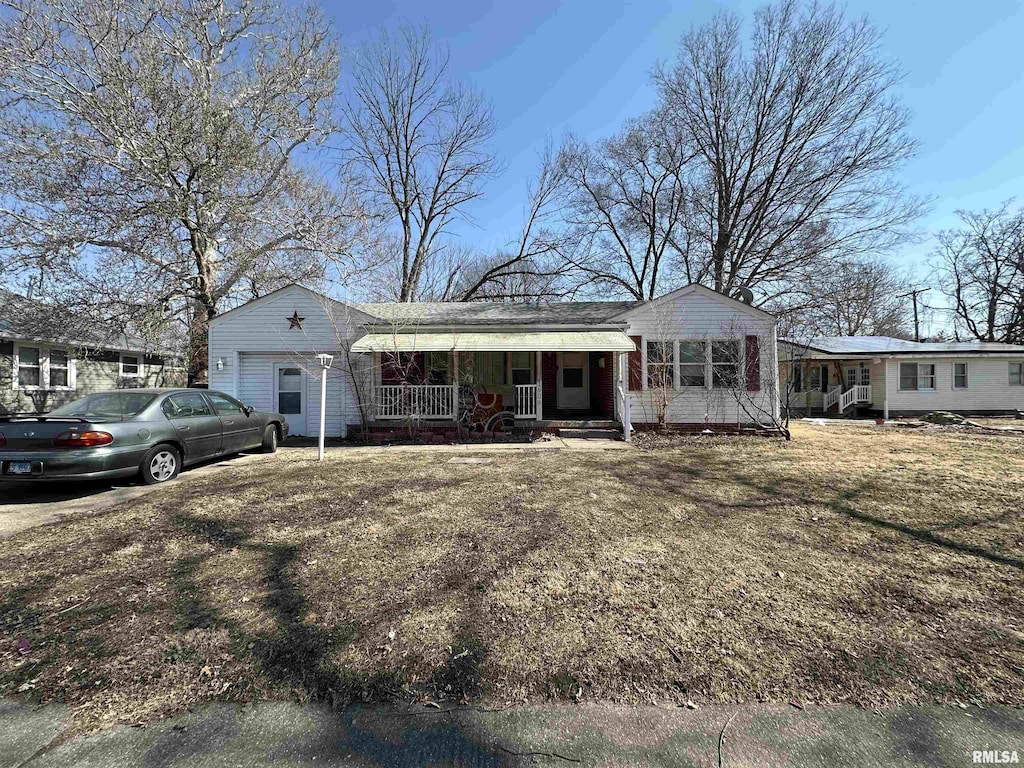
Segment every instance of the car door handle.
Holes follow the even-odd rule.
[[[180,431],[187,431],[191,428],[187,425],[180,425],[176,428]]]
[[[231,425],[235,422],[232,420],[227,420],[223,422],[225,426],[230,425]]]

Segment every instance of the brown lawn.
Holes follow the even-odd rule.
[[[109,512],[27,532],[0,543],[0,692],[75,704],[80,729],[141,721],[209,700],[316,698],[340,704],[356,699],[513,702],[551,698],[634,702],[733,701],[894,703],[967,701],[1024,703],[1024,439],[865,427],[798,427],[793,443],[757,438],[720,438],[662,451],[504,454],[487,464],[451,464],[447,453],[334,453],[321,465],[297,451],[162,489]]]

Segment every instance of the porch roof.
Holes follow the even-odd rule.
[[[352,352],[469,351],[604,351],[627,352],[636,350],[636,346],[623,331],[603,330],[589,331],[509,332],[447,332],[373,333],[365,335],[352,345]]]

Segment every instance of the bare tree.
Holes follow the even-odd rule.
[[[730,295],[739,285],[754,289],[762,301],[780,298],[795,273],[827,270],[833,257],[878,252],[900,240],[919,211],[920,202],[907,196],[893,174],[911,155],[916,144],[906,135],[907,114],[891,93],[900,76],[896,67],[879,57],[879,33],[867,20],[847,21],[836,6],[787,0],[760,8],[754,15],[749,44],[743,44],[740,19],[726,12],[683,37],[676,61],[656,72],[661,117],[698,156],[686,169],[690,190],[685,243],[678,248],[688,278]]]
[[[565,164],[557,153],[545,147],[536,177],[530,182],[523,224],[517,239],[496,253],[477,257],[463,254],[448,267],[444,298],[461,301],[480,300],[548,300],[565,297],[572,289],[572,285],[566,278],[573,272],[581,237],[577,228],[564,226],[562,201],[568,182]]]
[[[450,224],[466,214],[466,205],[481,195],[481,183],[496,170],[496,162],[486,147],[496,129],[491,109],[480,94],[465,85],[449,82],[447,52],[434,46],[427,28],[403,27],[397,35],[383,33],[377,41],[364,47],[354,59],[351,92],[343,110],[349,131],[348,164],[361,175],[363,189],[378,211],[397,223],[396,279],[392,298],[405,302],[419,299],[421,284]]]
[[[954,309],[954,332],[957,339],[966,338],[989,342],[1024,343],[1024,208],[1013,212],[1008,201],[995,211],[985,210],[979,212],[957,211],[963,227],[940,232],[937,237],[939,244],[934,255],[941,289]]]
[[[913,286],[909,277],[881,259],[877,257],[853,260],[837,260],[819,274],[811,276],[793,287],[789,302],[792,309],[783,319],[784,335],[788,338],[799,332],[806,332],[812,335],[832,335],[841,336],[874,335],[909,338],[913,335],[908,325],[911,312],[907,292]]]
[[[6,193],[0,208],[0,247],[18,267],[35,270],[42,278],[39,287],[73,280],[87,296],[123,296],[122,310],[177,317],[187,327],[190,380],[205,380],[208,320],[255,276],[262,290],[323,271],[325,259],[344,255],[353,218],[349,201],[314,174],[311,153],[335,131],[333,112],[340,57],[329,25],[315,8],[287,10],[260,0],[128,0],[114,4],[75,0],[11,1],[0,31],[0,182]]]
[[[562,160],[571,183],[566,197],[567,217],[589,240],[589,246],[574,263],[586,284],[593,284],[643,301],[655,298],[668,280],[676,259],[676,251],[686,234],[682,226],[686,205],[686,194],[681,176],[690,156],[684,145],[666,133],[658,119],[652,116],[631,123],[618,135],[593,147],[570,137],[562,148]]]

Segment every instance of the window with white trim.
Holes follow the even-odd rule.
[[[953,389],[968,389],[968,363],[964,362],[953,362]]]
[[[48,386],[51,388],[66,388],[70,386],[70,377],[69,358],[66,350],[50,348],[48,358]]]
[[[448,365],[449,367],[449,353],[442,351],[432,351],[426,353],[427,373],[427,383],[437,385],[449,384]]]
[[[13,384],[16,389],[32,390],[37,389],[74,389],[74,362],[66,348],[51,348],[34,345],[14,345],[14,371]]]
[[[680,387],[706,387],[707,381],[707,344],[703,341],[679,341],[679,381]]]
[[[1009,365],[1009,384],[1012,386],[1024,386],[1024,362],[1011,362]]]
[[[738,340],[716,340],[711,342],[712,387],[716,389],[734,389],[738,387],[740,382],[740,344]]]
[[[123,377],[136,378],[141,375],[141,361],[138,355],[125,354],[123,352],[120,356],[120,375]]]
[[[533,370],[535,358],[535,353],[527,351],[516,351],[510,353],[511,363],[512,381],[513,385],[528,385],[534,383],[533,378]]]
[[[673,388],[674,352],[674,341],[657,341],[647,340],[647,374],[648,388],[655,389]]]
[[[27,347],[19,346],[17,350],[17,386],[24,388],[37,388],[43,386],[41,349],[37,347]]]
[[[899,391],[930,391],[935,389],[935,365],[923,363],[900,363],[899,370]]]

